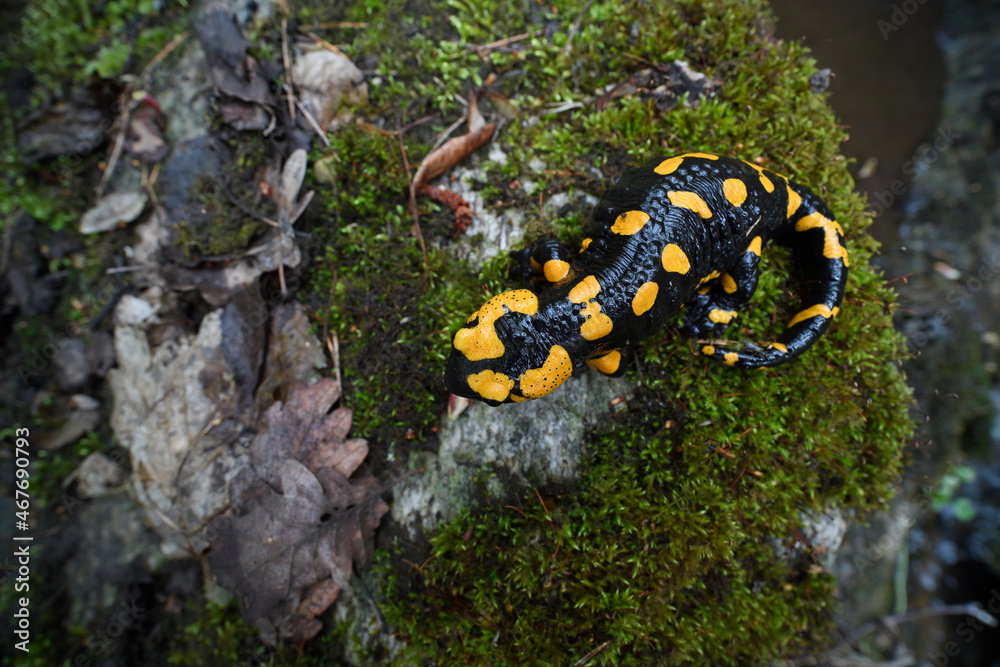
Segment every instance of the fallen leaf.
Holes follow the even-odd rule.
[[[89,210],[82,217],[80,223],[80,232],[84,234],[107,231],[115,228],[120,223],[130,222],[137,218],[145,208],[148,198],[144,191],[136,191],[132,192],[118,192],[105,195]]]
[[[363,74],[352,61],[343,54],[324,49],[316,49],[305,53],[297,59],[291,70],[291,78],[298,91],[303,105],[322,128],[327,129],[337,112],[342,101],[355,105],[368,104],[368,90]]]
[[[207,5],[198,23],[197,33],[207,61],[209,73],[217,92],[223,97],[221,104],[230,122],[243,129],[264,129],[270,118],[262,109],[254,109],[255,106],[274,106],[275,100],[270,90],[268,77],[261,71],[262,67],[249,53],[249,44],[241,34],[232,14],[224,2],[216,0]],[[241,105],[238,100],[253,106]]]
[[[232,520],[228,529],[216,532],[211,541],[210,564],[218,582],[239,599],[244,619],[257,625],[267,643],[275,644],[280,639],[301,642],[314,637],[323,626],[317,619],[349,584],[353,568],[369,564],[373,549],[373,533],[388,507],[381,498],[382,488],[371,475],[348,479],[367,455],[367,444],[362,438],[346,439],[351,423],[351,412],[344,407],[329,411],[341,394],[338,384],[327,377],[311,386],[295,385],[284,403],[276,403],[265,414],[264,425],[248,448],[251,465],[233,480],[230,491]]]
[[[163,135],[166,124],[164,116],[159,106],[154,99],[146,95],[131,116],[126,137],[129,152],[143,162],[149,164],[161,161],[169,150]]]
[[[467,202],[459,194],[443,189],[429,187],[430,181],[453,167],[470,155],[492,137],[496,127],[496,123],[486,123],[478,108],[475,96],[470,94],[468,120],[469,132],[463,136],[450,139],[430,152],[421,163],[411,185],[411,202],[415,212],[415,205],[412,198],[418,195],[426,195],[451,207],[454,213],[455,227],[458,234],[463,233],[471,223],[472,214]],[[415,213],[413,232],[424,246],[422,236]]]
[[[413,180],[414,189],[418,190],[432,180],[450,169],[474,152],[491,138],[496,127],[495,123],[488,123],[475,130],[459,137],[452,138],[426,156],[422,162]]]
[[[603,111],[613,99],[631,96],[641,92],[645,93],[653,98],[656,111],[662,113],[668,111],[676,105],[677,101],[686,95],[685,102],[687,106],[696,105],[701,97],[712,97],[722,86],[722,82],[710,79],[703,74],[695,71],[685,61],[677,60],[665,65],[658,64],[634,73],[629,78],[610,89],[596,100],[596,108]]]

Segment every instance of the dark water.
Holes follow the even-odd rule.
[[[900,0],[894,3],[859,0],[840,2],[813,0],[772,0],[771,4],[779,18],[778,37],[786,39],[803,39],[811,49],[819,67],[832,69],[834,76],[829,89],[830,101],[842,124],[847,125],[850,138],[841,151],[856,162],[852,170],[856,175],[859,166],[872,157],[879,162],[874,176],[858,181],[858,189],[868,194],[870,201],[893,201],[898,205],[900,197],[891,194],[894,184],[897,192],[908,190],[909,177],[903,170],[921,142],[933,137],[939,116],[944,73],[943,60],[934,37],[941,15],[944,0]],[[872,234],[891,246],[899,208],[891,207],[888,212],[876,219]]]

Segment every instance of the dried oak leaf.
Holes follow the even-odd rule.
[[[234,480],[231,487],[232,509],[228,522],[221,521],[211,542],[210,564],[219,583],[238,597],[244,619],[257,625],[266,641],[274,645],[279,639],[301,642],[314,637],[322,627],[316,617],[326,610],[349,581],[353,567],[362,567],[370,561],[374,531],[388,507],[380,496],[383,487],[370,475],[348,479],[368,453],[364,439],[345,439],[351,423],[351,412],[343,407],[326,414],[339,397],[339,386],[328,378],[308,387],[296,385],[285,403],[272,406],[265,415],[265,425],[250,447],[251,469]]]

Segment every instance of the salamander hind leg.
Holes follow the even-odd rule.
[[[523,250],[511,252],[510,256],[518,263],[515,273],[525,280],[529,280],[538,287],[543,287],[564,282],[572,278],[572,272],[569,261],[569,254],[565,246],[556,239],[549,237],[539,239]]]
[[[757,236],[737,262],[726,270],[713,272],[704,278],[696,293],[687,304],[681,331],[683,335],[695,337],[721,336],[730,324],[738,315],[740,310],[747,305],[757,285],[759,276],[760,240]]]

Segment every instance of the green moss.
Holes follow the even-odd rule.
[[[435,210],[430,219],[425,215],[423,231],[428,243],[426,270],[419,246],[411,233],[412,218],[407,209],[406,182],[396,138],[352,125],[333,137],[332,153],[343,157],[333,164],[333,191],[321,191],[329,212],[330,225],[316,231],[326,253],[316,261],[309,283],[314,286],[313,302],[325,305],[317,314],[338,337],[346,400],[355,411],[354,431],[384,442],[426,438],[437,421],[446,399],[441,390],[441,376],[452,329],[467,318],[491,290],[499,288],[502,262],[491,262],[478,277],[469,274],[467,266],[450,260],[437,245],[450,236],[450,213]],[[325,308],[336,268],[336,279],[328,313]],[[428,200],[420,200],[421,207],[428,207]]]
[[[173,33],[160,25],[175,20],[179,9],[187,6],[186,0],[160,6],[151,0],[110,0],[104,3],[68,2],[61,0],[31,0],[25,9],[16,38],[12,40],[11,62],[23,63],[41,85],[57,95],[61,93],[67,83],[81,83],[89,76],[95,74],[103,78],[112,78],[126,72],[130,64],[145,63],[169,41]]]

